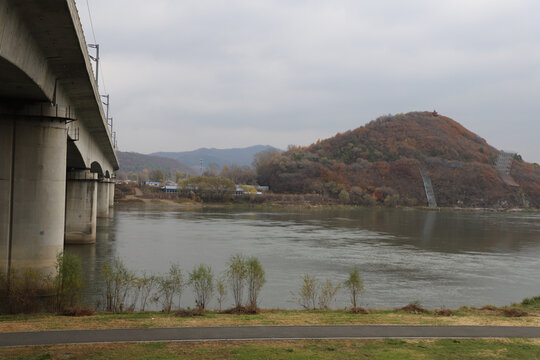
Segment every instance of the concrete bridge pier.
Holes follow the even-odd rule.
[[[57,254],[63,250],[65,205],[67,136],[65,119],[46,117],[0,114],[0,271],[9,271],[14,269],[31,267],[46,272],[54,271]]]
[[[113,207],[114,205],[115,184],[114,178],[111,178],[110,182],[109,183],[109,207]]]
[[[100,180],[98,184],[97,199],[97,218],[105,218],[109,217],[109,192],[110,186],[109,179],[103,178],[105,179]]]
[[[65,217],[66,221],[65,234],[65,244],[84,244],[95,243],[96,239],[98,180],[98,174],[90,172],[89,170],[76,170],[67,172],[66,197],[66,212]]]

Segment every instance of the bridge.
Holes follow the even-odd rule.
[[[96,218],[109,216],[109,209],[113,204],[114,188],[113,173],[119,166],[115,150],[88,54],[87,46],[74,0],[0,0],[0,272],[8,272],[13,269],[30,267],[42,271],[52,271],[58,253],[62,251],[65,243],[91,243],[96,241]]]

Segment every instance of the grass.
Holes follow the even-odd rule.
[[[255,359],[368,359],[472,359],[538,359],[540,355],[540,341],[523,339],[457,340],[448,339],[442,340],[410,340],[388,339],[386,340],[330,340],[227,342],[154,343],[103,344],[39,346],[32,347],[0,349],[0,359],[9,359],[143,359]]]
[[[515,304],[509,307],[499,308],[492,306],[486,306],[480,309],[465,307],[451,311],[451,316],[439,315],[433,311],[425,313],[411,313],[403,311],[389,310],[370,310],[368,314],[353,314],[346,310],[327,311],[263,310],[257,315],[234,315],[208,311],[203,316],[183,317],[159,312],[125,313],[114,314],[110,313],[98,313],[92,316],[76,317],[69,317],[51,314],[15,315],[6,315],[0,316],[0,332],[38,331],[47,330],[76,329],[137,328],[170,327],[225,326],[260,325],[330,325],[379,324],[402,325],[489,325],[512,326],[540,326],[540,298],[521,304]],[[519,309],[525,311],[528,315],[519,317],[509,317],[504,314],[504,309]]]

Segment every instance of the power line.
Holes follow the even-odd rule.
[[[88,13],[91,29],[92,34],[94,42],[94,44],[98,44],[95,34],[93,23],[90,6],[89,4],[89,0],[86,0],[86,2]],[[101,77],[101,82],[102,82],[105,93],[108,93],[105,80],[104,75],[102,68],[101,69],[101,70],[97,67],[96,72],[98,72]]]
[[[88,0],[86,0],[87,7],[88,11],[89,17],[91,28],[92,33],[93,37],[94,43],[97,43],[95,34],[93,24],[90,8]]]

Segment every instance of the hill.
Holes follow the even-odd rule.
[[[438,206],[497,207],[540,207],[540,167],[536,164],[525,163],[518,155],[512,164],[511,175],[519,186],[511,186],[504,182],[494,166],[500,152],[477,135],[468,130],[452,119],[429,112],[413,112],[405,114],[383,116],[366,125],[305,147],[294,147],[283,153],[270,155],[257,160],[258,182],[270,186],[274,192],[297,193],[318,193],[340,198],[345,202],[368,204],[375,202],[384,202],[388,204],[421,205],[427,204],[422,178],[419,169],[424,167],[431,178]]]
[[[132,152],[127,152],[117,151],[118,158],[121,166],[121,171],[129,173],[137,173],[146,169],[149,171],[156,170],[160,170],[170,174],[174,175],[176,171],[186,172],[191,174],[195,174],[192,168],[191,168],[185,164],[173,159],[163,157],[148,155]]]
[[[198,169],[200,165],[201,158],[205,167],[212,163],[217,164],[220,169],[225,165],[230,166],[234,164],[240,166],[251,166],[255,154],[265,150],[272,149],[277,151],[281,151],[269,145],[257,145],[244,148],[221,149],[211,148],[201,148],[196,150],[183,152],[160,152],[152,153],[151,155],[174,159],[194,168]]]

